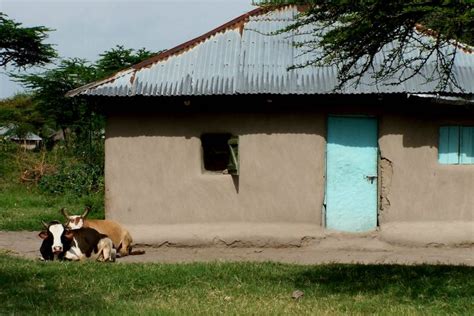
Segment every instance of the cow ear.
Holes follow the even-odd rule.
[[[73,231],[68,229],[66,230],[65,231],[64,235],[68,240],[72,240],[74,236],[73,233]]]
[[[48,235],[47,231],[41,231],[38,236],[42,239],[46,239],[48,236]]]

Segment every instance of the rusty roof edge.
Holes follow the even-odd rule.
[[[96,86],[102,85],[102,84],[115,81],[119,78],[128,74],[131,72],[135,71],[135,70],[129,67],[119,71],[112,75],[104,79],[97,80],[69,91],[64,95],[67,97],[74,97],[87,90]]]
[[[138,70],[160,61],[198,44],[208,38],[223,31],[227,30],[236,25],[239,25],[246,22],[249,18],[249,17],[264,14],[276,8],[259,7],[237,17],[234,19],[206,33],[159,54],[149,58],[139,63],[119,71],[103,79],[98,80],[66,92],[66,97],[74,97],[89,89],[94,88],[97,86],[110,82],[116,79],[120,74],[124,75],[130,73],[130,71],[136,72]],[[283,5],[280,7],[286,7],[290,5]]]
[[[421,34],[427,36],[429,36],[435,39],[438,37],[438,32],[423,25],[419,23],[415,23],[415,30],[419,32]],[[468,44],[452,39],[448,40],[448,43],[454,46],[458,49],[460,49],[464,52],[470,54],[474,53],[474,47]]]

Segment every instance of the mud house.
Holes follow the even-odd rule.
[[[299,245],[309,238],[321,238],[333,232],[372,233],[387,241],[432,244],[460,244],[474,242],[474,54],[467,48],[458,48],[453,70],[458,83],[439,92],[437,80],[428,82],[419,74],[399,85],[372,82],[369,75],[358,85],[335,91],[337,72],[335,67],[310,67],[288,71],[288,67],[311,57],[300,54],[289,34],[267,35],[291,23],[297,11],[293,6],[271,11],[256,9],[205,34],[101,81],[70,91],[70,95],[99,99],[107,110],[106,144],[106,216],[124,223],[131,230],[138,242],[196,245],[211,243],[224,243],[230,245]],[[421,71],[425,74],[436,71],[434,61],[429,61]]]
[[[16,126],[10,124],[6,126],[0,126],[0,136],[13,142],[18,143],[22,147],[26,149],[31,150],[39,148],[44,140],[39,136],[31,132],[27,132],[25,135],[21,136],[16,135],[15,132]]]

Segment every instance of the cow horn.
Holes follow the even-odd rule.
[[[48,229],[49,225],[43,221],[41,221],[42,225],[47,229]]]
[[[69,218],[70,215],[69,214],[66,210],[65,208],[62,208],[60,211],[63,215],[65,218]]]
[[[84,213],[80,216],[83,218],[85,218],[87,216],[91,209],[89,206],[87,206],[84,211]]]

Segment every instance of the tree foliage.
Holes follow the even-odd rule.
[[[80,131],[83,121],[86,117],[88,111],[88,107],[82,100],[65,97],[65,93],[71,89],[96,79],[96,69],[84,60],[80,59],[67,59],[61,61],[57,67],[39,74],[30,74],[14,75],[16,79],[32,91],[37,110],[42,114],[53,129],[61,129],[64,131],[69,128],[75,131]]]
[[[338,79],[340,83],[338,89],[349,83],[358,85],[364,73],[370,72],[376,82],[397,78],[390,84],[399,84],[422,72],[419,72],[429,60],[435,60],[436,68],[432,73],[425,77],[426,81],[439,80],[437,89],[444,90],[448,85],[458,86],[452,72],[455,57],[459,48],[472,51],[472,48],[464,44],[474,45],[474,3],[470,1],[422,1],[418,0],[396,1],[369,0],[364,1],[285,0],[266,0],[257,2],[264,7],[284,4],[301,4],[302,12],[292,24],[279,32],[295,32],[296,45],[302,48],[305,54],[312,54],[306,63],[292,66],[296,68],[310,66],[338,65],[339,69]],[[386,53],[379,69],[375,67],[374,57],[383,47]],[[308,35],[304,41],[298,41],[298,35]]]
[[[24,130],[39,133],[50,145],[52,141],[47,137],[60,129],[65,138],[64,142],[65,146],[56,147],[55,153],[60,153],[62,163],[55,163],[54,172],[42,174],[40,178],[35,178],[41,190],[52,193],[64,193],[68,192],[78,195],[100,192],[103,187],[104,149],[104,130],[105,120],[99,107],[94,100],[79,98],[71,98],[64,96],[68,91],[93,81],[101,79],[111,73],[130,66],[152,55],[152,53],[144,49],[137,50],[127,49],[122,46],[118,46],[103,53],[95,63],[91,63],[83,59],[73,58],[60,60],[54,67],[39,73],[17,74],[10,74],[14,79],[24,85],[29,91],[29,95],[21,95],[0,102],[0,126],[10,126],[14,125],[16,134]]]
[[[127,49],[120,45],[117,45],[116,47],[109,50],[100,55],[100,59],[97,61],[96,66],[99,72],[98,75],[100,77],[106,77],[119,70],[133,65],[151,57],[156,54],[147,50],[143,48],[136,50],[131,49]]]
[[[48,32],[52,31],[44,26],[26,27],[22,27],[22,24],[9,19],[6,15],[0,12],[0,66],[5,66],[10,65],[14,67],[22,67],[47,64],[56,56],[56,52],[51,44],[44,43],[48,36]]]
[[[103,53],[95,63],[90,63],[83,59],[74,58],[61,60],[55,67],[40,73],[32,74],[11,74],[15,79],[29,89],[34,110],[43,118],[43,130],[56,131],[61,130],[65,138],[65,144],[71,154],[83,161],[94,170],[103,170],[103,133],[105,122],[102,112],[97,103],[93,100],[66,97],[67,92],[90,82],[101,79],[113,72],[120,70],[149,57],[152,53],[144,49],[135,50],[127,49],[122,46],[118,46]]]
[[[122,46],[116,46],[116,47],[104,52],[100,57],[96,63],[92,64],[83,59],[74,58],[61,60],[56,67],[41,73],[31,74],[11,75],[15,78],[32,92],[38,108],[53,126],[53,128],[68,129],[72,131],[77,135],[81,135],[84,130],[92,130],[97,131],[103,128],[103,119],[97,110],[96,104],[92,101],[86,101],[80,98],[69,98],[64,95],[71,90],[96,80],[101,79],[111,73],[127,67],[144,59],[150,57],[153,53],[142,48],[135,52],[133,49],[127,49]]]
[[[43,115],[35,108],[34,103],[31,96],[27,94],[18,94],[10,98],[2,100],[0,100],[0,127],[7,127],[10,129],[9,133],[22,137],[26,135],[30,132],[37,132],[45,123]]]

